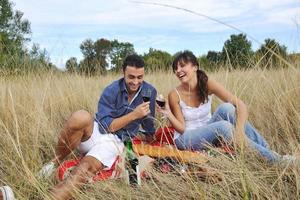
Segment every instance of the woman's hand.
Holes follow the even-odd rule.
[[[166,100],[165,105],[164,107],[160,107],[156,102],[156,107],[158,112],[164,114],[162,115],[166,118],[168,118],[168,115],[169,117],[171,110],[170,112],[170,108],[168,103]]]

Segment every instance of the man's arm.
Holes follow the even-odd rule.
[[[149,106],[149,102],[144,102],[138,106],[131,112],[121,117],[113,119],[113,120],[110,125],[108,130],[110,131],[108,132],[115,132],[121,129],[130,123],[137,119],[143,118],[143,117],[147,116],[150,112]]]
[[[98,111],[96,115],[96,119],[98,123],[100,123],[102,130],[108,132],[115,132],[121,129],[130,123],[137,119],[145,117],[150,112],[149,109],[149,103],[143,103],[135,108],[133,111],[127,114],[117,118],[116,117],[114,113],[116,112],[116,100],[118,97],[118,91],[113,87],[108,87],[106,88],[105,88],[102,94],[98,103]]]

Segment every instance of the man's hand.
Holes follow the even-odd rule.
[[[137,119],[140,119],[146,116],[150,113],[150,109],[149,106],[150,102],[145,102],[141,104],[134,109],[133,113]]]

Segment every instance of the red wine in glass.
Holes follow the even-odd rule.
[[[146,96],[143,96],[142,98],[144,102],[149,102],[150,101],[150,97]]]
[[[142,90],[142,98],[144,102],[149,102],[150,100],[151,94],[151,90],[149,89],[145,90]]]
[[[159,107],[164,108],[165,106],[165,100],[160,100],[156,99],[156,103],[157,103]]]

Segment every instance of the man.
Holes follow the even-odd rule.
[[[8,186],[3,186],[1,187],[0,188],[0,200],[15,200],[15,199],[12,189]]]
[[[130,55],[125,60],[123,64],[123,71],[124,77],[114,82],[105,88],[100,98],[98,105],[98,111],[94,119],[89,112],[82,110],[78,111],[72,114],[65,124],[61,132],[54,158],[51,163],[43,167],[40,173],[45,174],[53,171],[55,162],[58,165],[71,151],[77,147],[85,155],[81,160],[77,168],[72,171],[72,175],[65,181],[55,186],[51,191],[51,196],[55,199],[68,199],[72,196],[72,192],[79,187],[100,170],[106,167],[110,168],[117,157],[123,150],[123,141],[127,140],[135,136],[138,132],[141,125],[145,132],[146,138],[151,138],[155,132],[153,120],[155,112],[155,98],[157,93],[154,87],[144,81],[144,62],[138,55]],[[150,102],[143,102],[143,94],[148,94]]]

